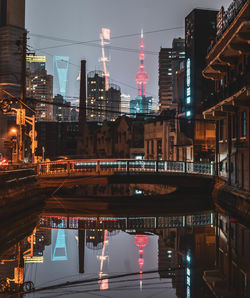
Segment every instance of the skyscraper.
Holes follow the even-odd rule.
[[[28,55],[26,58],[26,66],[27,70],[26,75],[26,89],[27,89],[26,93],[27,97],[33,98],[37,101],[35,105],[36,115],[36,121],[53,121],[53,106],[42,102],[45,101],[52,103],[53,99],[53,76],[47,74],[45,67],[46,61],[46,57],[42,56]]]
[[[87,117],[87,121],[92,121],[103,122],[105,119],[106,106],[105,95],[105,80],[104,73],[101,71],[92,71],[88,73],[87,78],[87,102],[86,106],[87,112],[86,111]]]
[[[121,91],[119,86],[113,83],[109,85],[109,89],[105,92],[106,104],[106,115],[105,120],[110,121],[115,121],[115,120],[121,113]]]
[[[185,113],[187,118],[195,118],[195,116],[200,114],[202,110],[202,106],[208,101],[213,89],[213,82],[205,79],[202,75],[202,71],[205,67],[206,63],[205,58],[207,54],[207,50],[212,41],[215,39],[216,33],[216,25],[217,11],[198,9],[194,9],[185,19],[185,50],[186,54],[185,63]]]
[[[93,121],[102,122],[105,120],[109,121],[113,121],[120,115],[121,105],[121,91],[119,86],[115,84],[109,84],[109,89],[105,92],[105,77],[103,71],[90,71],[87,76],[87,102],[86,107],[87,111],[86,113],[87,117],[87,121]]]
[[[69,57],[67,56],[54,56],[53,59],[53,68],[54,84],[54,88],[53,92],[54,96],[57,94],[59,94],[65,98],[67,86],[68,77],[69,61]]]
[[[126,114],[125,115],[130,113],[130,99],[131,99],[130,95],[126,94],[121,94],[121,115],[122,115]]]
[[[173,40],[172,44],[172,48],[161,48],[159,55],[159,90],[160,112],[168,108],[173,108],[176,103],[176,99],[174,95],[174,91],[176,82],[176,74],[179,69],[180,71],[180,66],[181,62],[185,60],[185,43],[184,39],[179,38]]]

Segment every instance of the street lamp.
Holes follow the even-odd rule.
[[[10,128],[9,132],[9,136],[11,139],[11,163],[16,162],[17,162],[17,139],[18,131],[16,127],[11,127],[13,128]]]

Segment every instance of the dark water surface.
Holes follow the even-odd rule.
[[[152,215],[147,209],[143,217],[143,196],[158,194],[163,195],[169,193],[171,189],[157,186],[158,188],[140,185],[119,186],[105,188],[93,186],[75,190],[75,194],[89,196],[103,196],[123,194],[131,196],[139,196],[142,201],[141,207],[136,217],[137,210],[130,214],[102,216],[99,212],[90,216],[88,212],[78,211],[78,215],[70,213],[71,209],[67,209],[64,197],[54,197],[53,207],[51,201],[39,213],[30,211],[11,219],[1,230],[0,246],[1,260],[0,266],[1,282],[0,296],[7,297],[143,297],[214,297],[215,293],[225,297],[249,297],[250,263],[250,229],[228,214],[221,211],[203,209],[199,211],[187,212],[180,204],[178,213],[169,212],[165,209]]]

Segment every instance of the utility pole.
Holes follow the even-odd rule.
[[[23,34],[22,47],[22,61],[21,66],[22,64],[21,81],[21,101],[25,103],[26,99],[26,59],[27,39],[27,33],[26,30]],[[19,125],[18,144],[18,158],[19,162],[23,162],[24,160],[24,142],[25,132],[24,134],[25,128],[23,128],[22,124]],[[20,108],[22,111],[23,107],[22,103],[20,103],[20,104]]]

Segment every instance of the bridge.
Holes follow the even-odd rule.
[[[88,175],[112,175],[115,173],[131,173],[135,172],[146,173],[168,173],[197,174],[209,176],[214,176],[214,163],[198,163],[182,161],[145,160],[139,160],[105,159],[92,159],[86,160],[71,160],[47,162],[37,164],[37,172],[38,176],[43,177],[68,176],[68,177]]]
[[[210,193],[214,180],[214,163],[200,163],[176,161],[146,160],[102,159],[87,159],[82,160],[68,160],[62,161],[44,162],[22,168],[21,164],[18,168],[12,165],[0,168],[0,185],[2,189],[8,189],[19,188],[25,185],[33,184],[37,179],[39,183],[38,188],[47,189],[51,189],[56,188],[63,177],[64,185],[80,185],[88,183],[107,184],[112,184],[123,183],[127,184],[134,183],[159,184],[170,185],[187,188],[194,188],[198,191],[201,190]],[[96,181],[92,178],[100,179],[105,178],[105,181]]]

